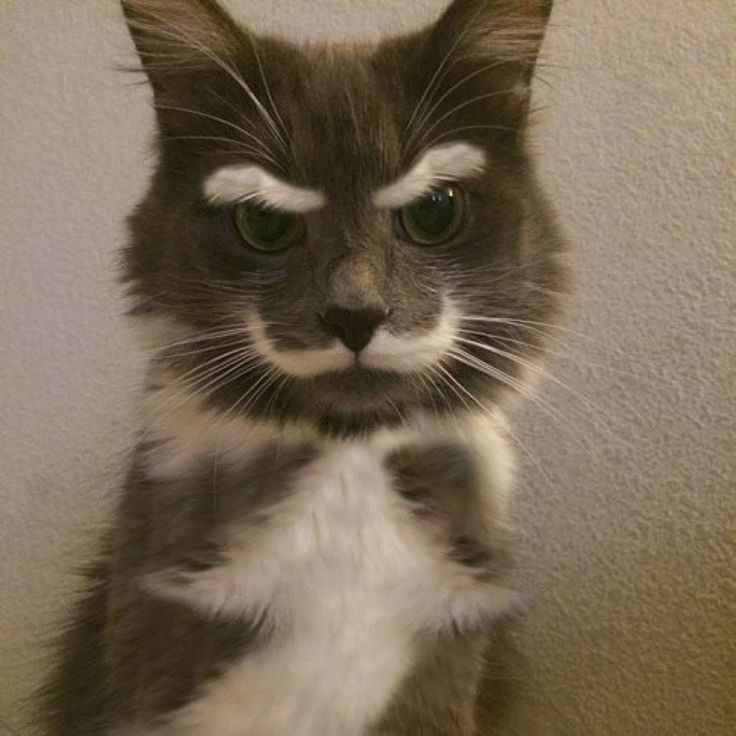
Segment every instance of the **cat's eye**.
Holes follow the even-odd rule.
[[[415,243],[422,245],[437,245],[447,241],[458,232],[464,216],[464,202],[461,191],[455,186],[448,184],[431,189],[426,195],[399,210],[398,217],[401,228],[406,237]]]
[[[237,205],[234,210],[234,219],[236,227],[240,235],[250,246],[259,251],[273,253],[285,250],[296,242],[303,234],[303,220],[296,215],[252,202],[244,202]]]

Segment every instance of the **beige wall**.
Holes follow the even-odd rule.
[[[732,0],[559,0],[547,45],[538,100],[546,102],[535,135],[547,186],[558,202],[573,245],[579,288],[549,370],[572,390],[548,379],[543,389],[552,411],[526,406],[517,419],[522,475],[515,506],[519,535],[520,586],[537,597],[523,636],[533,672],[516,723],[505,732],[519,736],[727,734],[736,714],[728,709],[729,654],[734,667],[733,493],[734,469],[734,158],[736,13]],[[133,424],[132,404],[140,367],[121,321],[113,278],[115,252],[124,237],[120,221],[142,190],[150,163],[148,144],[152,121],[145,90],[114,71],[114,64],[131,60],[130,47],[114,0],[0,0],[0,469],[0,683],[0,713],[18,720],[16,702],[44,667],[39,641],[51,631],[74,583],[68,569],[80,559],[108,509]],[[258,25],[318,35],[400,28],[429,18],[443,3],[390,0],[229,0]]]

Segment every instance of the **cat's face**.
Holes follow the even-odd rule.
[[[561,245],[531,174],[523,139],[531,73],[546,19],[545,3],[455,2],[435,27],[367,49],[303,48],[246,34],[210,0],[126,0],[123,5],[154,92],[159,125],[159,165],[149,194],[131,220],[133,239],[126,253],[126,273],[139,317],[169,326],[156,354],[168,375],[218,409],[284,419],[303,419],[337,432],[359,431],[400,420],[415,410],[451,411],[492,401],[503,387],[517,388],[521,367],[539,352],[543,327],[554,313],[562,276],[554,258]]]

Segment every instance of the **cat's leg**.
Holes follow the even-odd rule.
[[[483,663],[484,635],[476,634],[448,636],[435,644],[416,665],[405,681],[378,725],[370,732],[370,736],[474,736],[477,732],[475,718],[475,706]]]
[[[485,649],[482,675],[479,684],[476,705],[476,717],[478,725],[479,736],[495,736],[505,733],[514,709],[522,699],[522,694],[528,681],[526,664],[518,643],[517,630],[519,621],[510,618],[496,622],[489,632]]]
[[[468,590],[489,588],[504,580],[509,564],[505,535],[496,512],[496,487],[483,472],[481,459],[471,446],[457,443],[404,446],[389,459],[388,467],[392,471],[396,490],[410,502],[419,523],[438,547],[446,549],[453,564],[468,575]],[[497,677],[497,667],[505,667],[505,661],[485,664],[485,654],[495,657],[500,634],[506,628],[509,617],[523,609],[522,599],[500,586],[497,595],[489,597],[489,606],[477,620],[480,628],[458,631],[456,622],[440,640],[433,642],[423,641],[418,648],[422,654],[375,732],[375,736],[474,736],[477,732],[476,720],[480,714],[485,736],[487,719],[495,718],[495,711],[489,714],[488,703],[495,703],[499,692],[493,683],[487,683],[483,675],[491,669],[490,677]],[[457,606],[459,611],[469,602],[458,591]],[[483,707],[479,707],[478,693],[483,692]]]
[[[419,662],[406,680],[379,724],[368,736],[491,736],[501,732],[524,685],[524,670],[513,632],[517,622],[512,619],[496,621],[487,634],[454,637],[438,644],[425,659]]]
[[[59,638],[52,669],[38,690],[34,732],[46,736],[68,736],[74,733],[86,736],[106,736],[112,722],[104,653],[104,619],[105,599],[104,570],[101,566],[89,573],[89,591],[78,601],[70,621]]]
[[[169,736],[186,733],[183,727],[171,727],[168,722],[182,708],[196,701],[205,687],[216,680],[237,660],[267,640],[259,620],[216,621],[185,604],[159,598],[133,583],[110,600],[108,574],[100,570],[96,575],[92,591],[80,601],[58,651],[58,664],[39,696],[41,705],[38,732],[44,736]]]

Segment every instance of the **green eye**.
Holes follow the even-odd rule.
[[[284,250],[289,247],[303,234],[303,223],[300,218],[292,214],[250,202],[245,202],[237,205],[234,212],[235,224],[241,237],[252,247],[263,252],[276,252]]]
[[[421,198],[399,210],[399,222],[406,236],[415,243],[423,245],[434,245],[442,243],[450,239],[458,230],[462,223],[464,212],[464,203],[460,190],[450,185],[444,185],[433,189]]]

